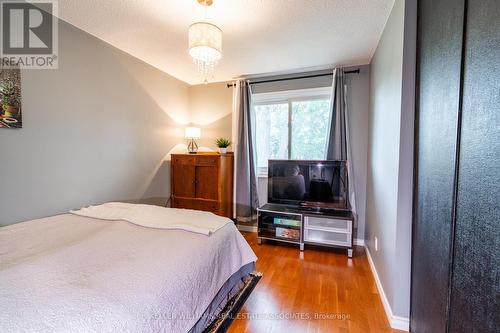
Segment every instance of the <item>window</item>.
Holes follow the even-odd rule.
[[[255,118],[255,140],[258,171],[259,175],[267,175],[268,159],[320,160],[325,159],[330,116],[330,87],[321,89],[313,89],[273,93],[257,94],[253,96],[253,109]]]

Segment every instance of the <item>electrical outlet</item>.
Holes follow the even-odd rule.
[[[378,251],[378,238],[376,237],[375,236],[374,241],[375,251]]]

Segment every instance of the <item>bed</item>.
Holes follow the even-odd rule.
[[[231,221],[208,235],[172,228],[147,227],[123,220],[109,220],[71,214],[64,214],[16,224],[0,228],[0,332],[36,331],[43,332],[203,332],[231,298],[244,288],[250,274],[255,268],[256,256]],[[188,210],[181,210],[186,221],[203,219],[201,213]],[[164,207],[167,216],[172,211]]]

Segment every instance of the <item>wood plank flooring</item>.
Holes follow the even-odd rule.
[[[353,259],[348,259],[344,251],[307,248],[302,254],[296,246],[268,242],[258,245],[255,233],[242,233],[258,256],[257,270],[263,273],[262,278],[229,329],[228,333],[301,333],[312,332],[316,333],[331,332],[348,333],[355,332],[394,333],[403,331],[390,329],[363,247],[356,247]]]

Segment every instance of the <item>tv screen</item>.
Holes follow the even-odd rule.
[[[268,171],[268,203],[275,203],[290,204],[322,208],[339,209],[345,210],[348,209],[347,193],[348,189],[347,169],[345,161],[311,161],[289,160],[269,160]]]

